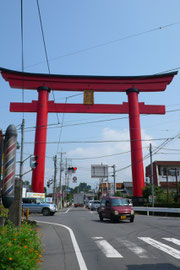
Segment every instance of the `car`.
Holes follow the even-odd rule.
[[[95,210],[97,210],[98,209],[100,205],[100,201],[99,200],[96,200],[92,201],[90,208],[92,211]]]
[[[98,210],[99,217],[100,221],[103,221],[104,218],[112,220],[110,221],[112,222],[119,221],[128,220],[131,222],[135,221],[134,220],[134,212],[133,208],[129,205],[129,203],[127,199],[122,197],[115,197],[107,196],[102,198],[100,206]]]
[[[94,200],[89,200],[88,205],[88,207],[86,208],[91,209],[91,205],[93,201]]]
[[[22,209],[23,207],[25,214],[27,211],[27,209],[29,209],[29,213],[39,213],[44,215],[45,216],[52,216],[56,213],[58,209],[57,210],[57,205],[53,203],[45,203],[38,200],[34,198],[23,198]]]
[[[88,204],[89,202],[90,201],[86,200],[84,206],[85,204],[85,208],[88,208]]]

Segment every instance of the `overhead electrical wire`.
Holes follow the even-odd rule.
[[[22,73],[24,74],[24,30],[23,25],[24,27],[23,22],[23,0],[21,0],[21,59]],[[22,98],[23,108],[22,117],[24,120],[24,76],[22,78]]]
[[[39,17],[41,30],[43,41],[44,48],[45,52],[46,61],[49,74],[51,73],[50,71],[50,67],[48,57],[47,47],[46,45],[44,32],[43,27],[42,18],[39,5],[39,1],[37,0],[37,5]],[[56,111],[56,113],[58,124],[60,123],[58,114]],[[55,102],[55,97],[54,92],[52,89],[52,93],[54,101]],[[54,106],[56,106],[56,105],[54,102]]]
[[[125,117],[120,117],[107,119],[101,120],[92,121],[88,121],[80,123],[69,124],[63,125],[59,123],[58,124],[56,123],[52,124],[48,124],[47,127],[51,127],[47,129],[55,128],[59,128],[62,127],[58,125],[62,125],[64,129],[64,127],[66,127],[77,126],[89,124],[94,124],[104,122],[116,121],[119,120],[128,119],[128,116],[123,116]],[[35,130],[36,128],[36,126],[31,126],[33,127],[27,127],[25,128],[25,132],[30,132]],[[176,109],[178,110],[171,110],[165,112],[168,113],[176,112],[180,111],[180,109]],[[151,116],[148,114],[144,114],[142,115],[140,116],[142,117]],[[46,125],[41,125],[43,126],[38,126],[39,129],[39,127],[43,127]],[[20,131],[20,128],[19,129]]]
[[[157,147],[156,148],[152,150],[152,155],[154,155],[158,153],[163,147],[164,146],[169,143],[178,138],[179,138],[180,134],[179,132],[177,135],[171,138],[166,139],[166,140]],[[120,169],[118,169],[114,172],[119,172],[128,168],[135,165],[136,164],[130,164]],[[150,157],[150,154],[148,154],[144,156],[143,159],[144,160],[145,160]],[[143,162],[141,161],[143,160],[139,161],[137,162]]]
[[[157,31],[180,24],[180,21],[179,21],[177,22],[176,22],[169,24],[153,28],[149,30],[144,31],[137,33],[129,35],[126,36],[121,38],[117,38],[117,39],[105,42],[92,46],[82,49],[80,49],[76,51],[55,57],[49,60],[51,61],[55,61],[61,58],[62,58],[74,55],[91,50],[98,48],[99,48],[112,44],[129,39],[143,35],[144,35],[151,32]],[[41,62],[28,66],[29,67],[37,66],[38,65],[44,63],[44,61],[41,61]]]
[[[105,143],[118,143],[122,142],[122,143],[126,142],[130,142],[130,139],[125,139],[127,140],[98,140],[94,141],[96,140],[88,141],[89,140],[85,141],[61,141],[61,144],[93,144],[100,143],[98,144]],[[141,139],[140,141],[144,142],[155,141],[160,141],[165,140],[174,139],[174,137],[170,137],[168,138],[160,138],[152,139],[154,138],[148,139]],[[59,142],[55,141],[51,141],[53,142],[37,142],[37,144],[56,144]],[[34,144],[34,142],[25,142],[25,144]],[[139,141],[137,140],[131,140],[134,141]]]

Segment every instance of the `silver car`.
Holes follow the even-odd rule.
[[[57,210],[57,205],[52,203],[44,203],[37,200],[38,199],[24,198],[23,201],[22,206],[26,214],[27,210],[28,209],[29,209],[29,213],[40,213],[44,215],[45,216],[52,216],[56,213],[58,209]]]
[[[98,211],[97,210],[100,206],[100,201],[99,200],[96,200],[92,201],[90,208],[92,211],[94,210]]]

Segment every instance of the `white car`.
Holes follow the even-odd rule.
[[[88,209],[91,209],[91,206],[94,201],[95,200],[90,200],[88,203]]]

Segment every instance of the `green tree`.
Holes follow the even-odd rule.
[[[84,192],[87,193],[90,189],[91,191],[91,186],[90,185],[86,185],[88,184],[84,182],[82,183],[80,183],[78,187],[77,185],[74,189],[74,193]]]

